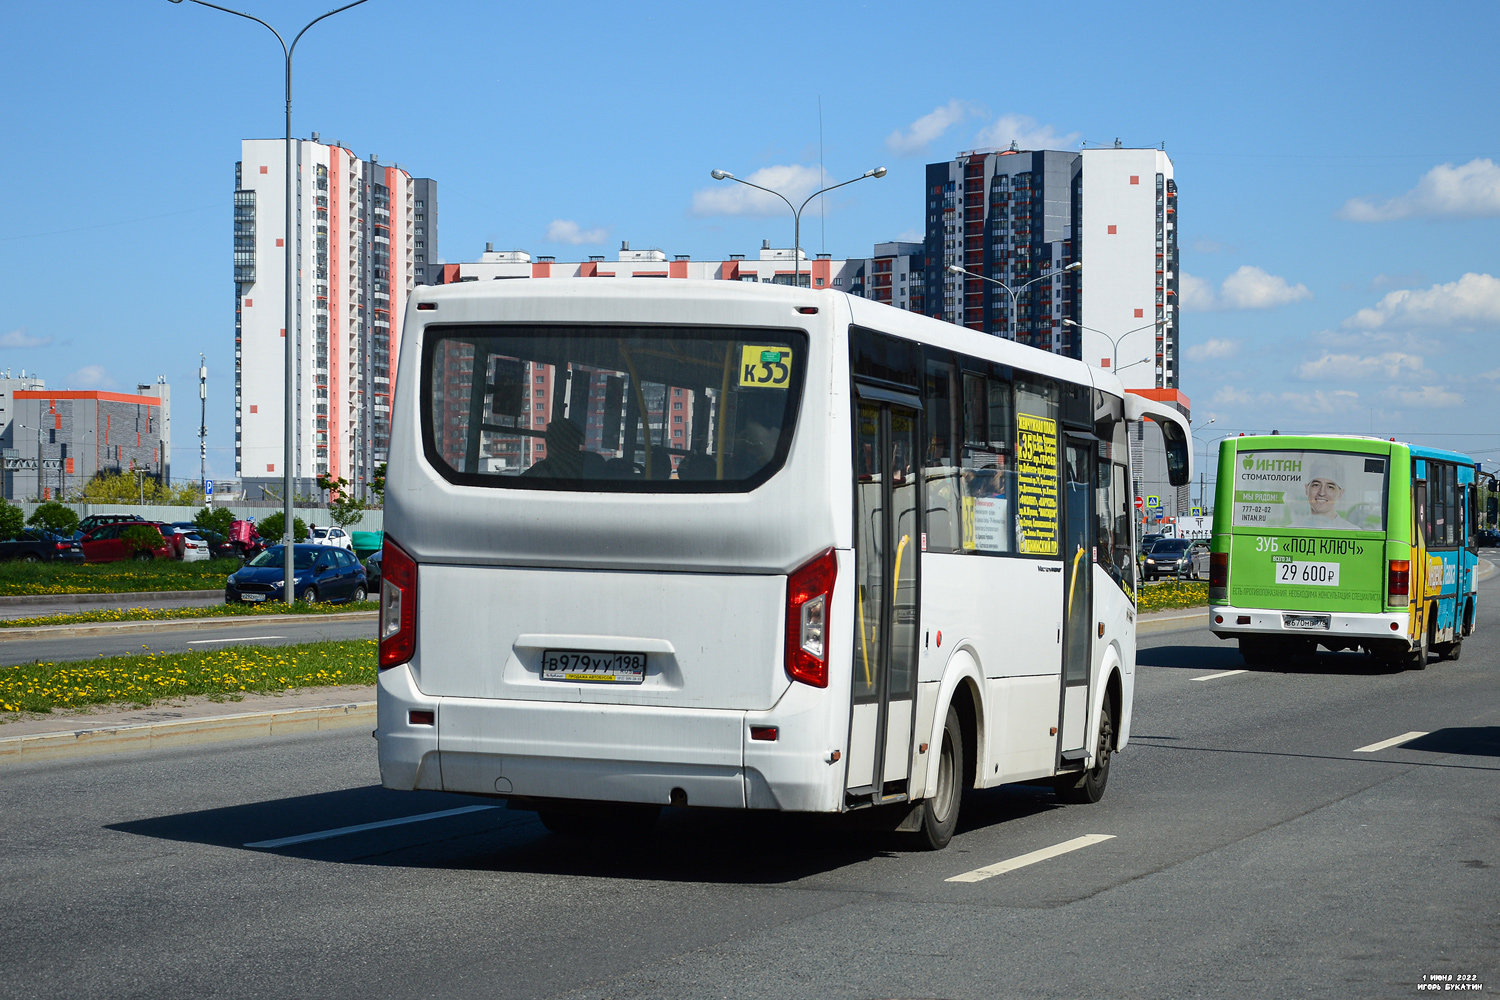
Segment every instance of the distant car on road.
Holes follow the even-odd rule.
[[[57,560],[79,562],[84,561],[84,554],[79,542],[75,539],[37,528],[26,528],[16,538],[0,542],[0,560],[18,560],[31,563]]]
[[[383,549],[376,551],[367,558],[365,564],[367,579],[367,586],[371,596],[378,598],[381,588],[383,564]]]
[[[1174,576],[1179,579],[1196,579],[1199,574],[1198,563],[1202,564],[1202,570],[1206,572],[1208,561],[1208,547],[1207,542],[1173,538],[1163,538],[1154,545],[1145,556],[1142,568],[1143,579],[1149,581],[1161,576]]]
[[[1478,547],[1491,547],[1500,546],[1500,530],[1487,528],[1485,529],[1479,529],[1476,534],[1476,542]]]
[[[293,546],[295,599],[311,603],[319,601],[363,601],[367,598],[368,588],[365,570],[350,552],[335,547],[304,544]],[[226,579],[225,603],[254,603],[283,600],[284,583],[283,546],[274,544]]]

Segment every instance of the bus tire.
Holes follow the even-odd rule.
[[[1078,775],[1065,775],[1055,783],[1057,796],[1062,801],[1075,804],[1096,803],[1103,797],[1107,784],[1114,741],[1113,708],[1112,698],[1106,698],[1101,709],[1098,731],[1098,737],[1094,766]]]
[[[1463,642],[1460,640],[1447,644],[1442,653],[1442,658],[1449,661],[1456,661],[1460,659]]]
[[[922,801],[922,823],[917,838],[921,847],[928,850],[941,850],[949,844],[955,831],[963,794],[964,766],[964,740],[958,713],[951,704],[947,711],[939,753],[936,784],[933,794]]]
[[[1275,644],[1274,639],[1263,636],[1241,636],[1238,641],[1241,655],[1247,666],[1257,667],[1269,665],[1274,660]]]
[[[1432,629],[1430,624],[1422,633],[1417,647],[1410,652],[1406,659],[1406,664],[1409,668],[1419,670],[1426,669],[1430,647],[1430,638]]]

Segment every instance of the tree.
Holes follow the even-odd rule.
[[[367,504],[349,493],[349,484],[346,479],[333,477],[320,473],[317,478],[319,488],[328,492],[330,517],[338,527],[346,529],[362,520]]]
[[[376,497],[376,503],[383,506],[386,485],[387,463],[382,463],[375,468],[369,487],[371,491]]]
[[[49,501],[38,506],[27,520],[27,524],[68,537],[78,530],[79,520],[78,515],[72,509],[54,501]]]
[[[232,511],[226,507],[215,507],[205,506],[195,514],[193,522],[199,528],[228,537],[234,518]]]
[[[7,540],[15,538],[23,529],[25,516],[22,508],[18,505],[12,504],[0,497],[0,540]]]
[[[257,525],[257,530],[261,537],[271,544],[279,544],[283,541],[284,527],[284,513],[279,511],[262,518]],[[309,534],[306,524],[301,518],[294,517],[293,528],[295,542],[302,542],[306,540]]]

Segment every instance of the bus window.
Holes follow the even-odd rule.
[[[997,376],[965,371],[963,375],[963,444],[960,465],[964,528],[964,549],[987,554],[1015,553],[1016,487],[1010,383]]]
[[[941,357],[941,352],[929,351],[924,398],[924,411],[928,441],[925,465],[926,485],[926,513],[924,529],[927,541],[927,552],[963,552],[963,515],[958,454],[958,434],[962,427],[962,417],[955,388],[956,368],[952,362]]]
[[[424,445],[429,461],[451,483],[489,487],[668,492],[745,491],[767,480],[781,465],[788,450],[801,392],[807,340],[801,331],[744,329],[494,325],[478,327],[429,328],[423,356],[421,402]]]
[[[1097,562],[1128,593],[1132,593],[1135,567],[1130,540],[1130,530],[1133,504],[1129,488],[1129,469],[1123,464],[1110,461],[1110,446],[1100,443],[1097,476],[1096,516],[1098,521],[1097,542]]]

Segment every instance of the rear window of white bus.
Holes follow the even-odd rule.
[[[802,331],[703,327],[519,325],[427,327],[422,362],[421,415],[426,457],[443,476],[456,484],[528,489],[659,492],[740,492],[755,488],[780,469],[788,452],[804,383],[807,337]]]

